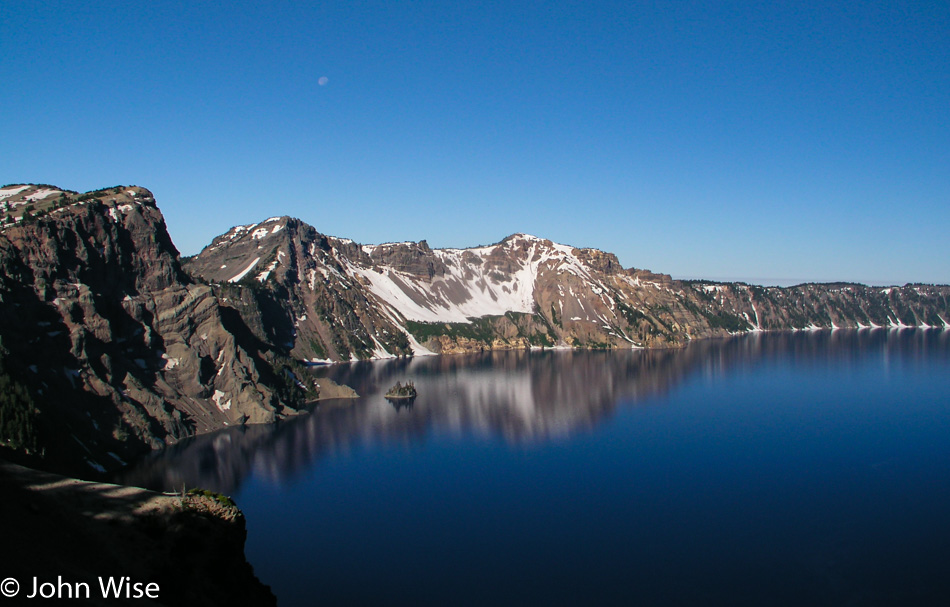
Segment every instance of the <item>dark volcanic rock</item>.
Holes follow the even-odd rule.
[[[147,189],[133,187],[111,189],[63,199],[62,206],[34,219],[5,227],[0,234],[0,335],[6,372],[28,387],[36,407],[37,432],[43,434],[37,453],[47,465],[83,477],[97,474],[151,448],[175,442],[181,438],[234,424],[269,422],[294,411],[291,407],[300,397],[274,368],[275,356],[253,340],[250,329],[229,318],[212,289],[191,279],[183,270],[160,213]]]
[[[446,269],[444,264],[432,251],[424,239],[418,243],[398,243],[386,244],[374,247],[370,255],[374,264],[391,268],[397,271],[403,272],[419,278],[430,280],[437,276],[441,276],[445,274]]]

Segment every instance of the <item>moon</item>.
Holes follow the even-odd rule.
[[[321,76],[318,80],[318,84],[319,86],[323,86],[327,84],[329,79],[325,76]]]

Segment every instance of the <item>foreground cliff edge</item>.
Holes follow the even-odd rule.
[[[198,494],[171,495],[111,484],[86,482],[0,462],[0,513],[5,521],[3,543],[6,556],[2,576],[17,580],[20,599],[28,597],[38,585],[49,584],[33,598],[89,598],[82,603],[110,605],[126,603],[164,605],[276,605],[276,600],[269,588],[258,581],[243,554],[246,535],[244,515],[224,497]]]
[[[112,188],[82,195],[45,186],[14,186],[0,189],[0,456],[33,466],[85,478],[99,478],[133,458],[182,438],[236,424],[271,422],[297,412],[297,407],[318,392],[297,379],[294,364],[255,340],[249,330],[220,306],[211,289],[187,277],[150,192],[141,188]],[[115,596],[148,604],[237,604],[249,598],[253,604],[276,604],[272,593],[256,579],[244,556],[245,522],[239,510],[205,496],[166,496],[134,488],[83,482],[0,462],[5,553],[4,575],[19,580],[20,598],[29,597],[36,584],[49,584],[43,597],[88,597],[93,604],[116,604]],[[127,584],[106,600],[98,583],[103,578]]]

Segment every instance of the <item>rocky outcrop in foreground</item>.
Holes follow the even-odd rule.
[[[243,514],[224,497],[200,495],[169,495],[130,487],[81,481],[0,462],[0,518],[11,523],[4,526],[4,577],[18,580],[21,599],[32,592],[33,578],[56,585],[60,579],[72,586],[73,598],[83,598],[82,604],[221,605],[276,605],[275,596],[255,576],[244,555],[246,532]],[[119,600],[102,597],[98,577],[125,578],[142,588],[153,583],[152,600]]]
[[[137,187],[117,187],[81,195],[39,186],[19,186],[0,190],[5,195],[0,248],[0,373],[26,396],[2,402],[5,423],[0,444],[45,466],[86,478],[116,467],[138,455],[193,435],[236,424],[269,422],[296,412],[295,406],[305,398],[308,388],[296,381],[289,361],[257,338],[232,309],[222,306],[212,288],[187,276],[150,191]]]

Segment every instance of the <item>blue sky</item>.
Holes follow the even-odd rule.
[[[846,280],[876,283],[950,282],[950,2],[352,2],[4,2],[0,7],[0,133],[0,181],[49,183],[81,191],[119,184],[139,184],[154,191],[179,250],[191,255],[233,225],[285,214],[299,217],[323,232],[367,243],[427,239],[431,246],[474,246],[520,231],[616,253],[624,265],[690,277],[775,281]]]

